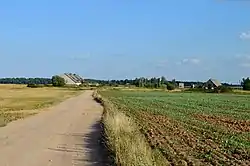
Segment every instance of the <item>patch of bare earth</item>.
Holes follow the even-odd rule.
[[[250,120],[237,120],[226,117],[219,116],[215,116],[200,114],[196,114],[195,117],[196,118],[200,120],[208,122],[216,125],[220,125],[225,127],[229,130],[232,130],[236,132],[250,132]]]
[[[185,129],[180,122],[174,120],[162,115],[156,115],[146,112],[137,112],[135,117],[139,123],[142,132],[144,133],[147,140],[153,149],[155,148],[159,149],[169,162],[173,165],[228,165],[246,165],[250,164],[249,161],[242,160],[224,152],[220,150],[220,145],[215,142],[212,138],[205,138],[205,136],[199,134]]]

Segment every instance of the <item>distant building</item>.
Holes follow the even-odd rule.
[[[62,77],[60,78],[64,78],[66,85],[79,85],[83,83],[84,79],[80,76],[76,74],[69,73],[65,73],[58,76]]]
[[[184,83],[179,83],[179,88],[182,89],[184,88]]]
[[[195,86],[196,85],[192,84],[192,88],[195,88]]]
[[[214,79],[210,79],[204,84],[206,90],[207,89],[215,89],[222,85],[218,80]]]

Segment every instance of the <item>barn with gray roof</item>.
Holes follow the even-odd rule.
[[[209,79],[205,84],[205,88],[208,89],[215,89],[222,85],[223,84],[219,83],[221,82],[215,79]]]
[[[61,78],[64,78],[66,85],[79,85],[83,83],[84,81],[84,80],[80,75],[76,74],[69,73],[66,73],[59,75]]]

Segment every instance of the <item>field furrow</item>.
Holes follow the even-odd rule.
[[[147,92],[115,91],[104,91],[100,93],[112,102],[119,111],[123,111],[126,115],[133,118],[146,138],[151,147],[160,151],[165,158],[173,165],[250,165],[250,113],[250,96],[246,95],[219,94],[185,93]]]

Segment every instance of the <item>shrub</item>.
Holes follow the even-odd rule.
[[[170,90],[174,90],[175,88],[176,87],[172,84],[168,82],[167,85],[167,89]]]
[[[46,84],[43,86],[48,87],[53,87],[53,85],[51,84]]]
[[[233,91],[232,88],[225,86],[219,86],[219,87],[215,89],[211,89],[197,88],[191,88],[184,91],[191,92],[196,92],[211,93],[229,93]]]
[[[32,88],[40,88],[45,86],[42,84],[28,84],[27,87]]]
[[[59,76],[53,76],[52,78],[52,82],[53,86],[57,87],[61,87],[65,86],[65,82],[64,78],[63,78]]]
[[[198,88],[190,88],[184,91],[189,92],[205,92],[205,89],[201,87],[196,87]]]
[[[166,89],[167,87],[167,85],[166,84],[162,84],[161,87],[161,88]]]
[[[216,90],[215,88],[215,92],[220,93],[229,93],[233,91],[232,88],[225,86],[219,86]]]

